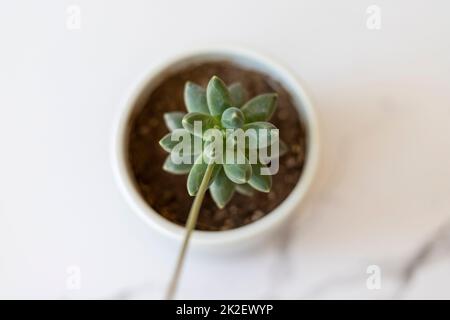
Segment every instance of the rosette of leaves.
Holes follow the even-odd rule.
[[[224,141],[222,145],[226,146],[226,142],[228,129],[241,129],[245,131],[249,129],[268,129],[277,129],[269,121],[276,108],[277,94],[273,93],[261,94],[247,101],[247,94],[241,83],[234,83],[228,86],[218,76],[213,76],[207,85],[206,89],[192,82],[187,82],[184,91],[184,96],[187,112],[169,112],[164,115],[164,120],[170,132],[160,140],[160,144],[167,152],[172,152],[179,141],[174,135],[178,137],[189,135],[193,145],[200,139],[203,146],[197,153],[193,147],[189,155],[192,160],[190,164],[185,163],[175,164],[169,154],[163,166],[164,170],[174,174],[188,174],[187,185],[188,194],[195,196],[199,191],[202,181],[207,171],[208,164],[201,160],[207,148],[207,139],[204,135],[198,136],[194,130],[194,123],[197,121],[201,122],[203,131],[213,128],[221,130]],[[211,196],[219,208],[223,208],[231,199],[235,192],[250,196],[256,191],[269,192],[272,185],[272,175],[261,175],[261,167],[265,166],[260,162],[252,164],[246,159],[245,163],[215,164],[211,171],[208,186]],[[286,145],[279,139],[279,157],[286,151]],[[245,150],[237,150],[247,156],[251,146],[247,145]],[[260,148],[261,144],[255,147]]]

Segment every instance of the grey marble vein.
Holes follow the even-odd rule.
[[[425,266],[439,259],[449,258],[450,250],[450,221],[448,221],[435,231],[422,246],[419,247],[403,266],[400,272],[399,279],[400,283],[397,288],[396,292],[394,293],[393,298],[402,298],[406,290],[412,283],[417,273]]]

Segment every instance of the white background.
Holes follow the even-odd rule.
[[[193,254],[189,256],[179,292],[179,298],[391,298],[400,282],[404,265],[450,216],[450,25],[448,1],[330,1],[259,0],[191,1],[0,1],[0,298],[161,298],[178,249],[144,225],[130,210],[116,187],[111,168],[110,147],[113,121],[128,88],[154,65],[188,48],[212,45],[241,45],[271,56],[287,66],[305,81],[314,100],[321,120],[322,152],[320,170],[312,190],[293,222],[274,238],[251,252],[207,255]],[[400,297],[429,298],[450,298],[449,247],[436,262],[422,266]],[[366,268],[373,264],[379,265],[383,274],[381,290],[368,290]],[[366,8],[374,3],[382,9],[381,30],[368,30]],[[66,27],[68,4],[77,4],[81,10],[81,30],[71,30]],[[77,266],[81,272],[81,287],[77,291],[67,285],[69,266]],[[300,223],[297,216],[307,213],[310,217]]]

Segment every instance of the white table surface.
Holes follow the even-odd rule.
[[[217,3],[205,0],[177,1],[4,1],[0,13],[0,146],[0,298],[161,298],[178,249],[143,224],[131,211],[116,187],[111,168],[110,147],[112,125],[124,94],[144,72],[161,61],[186,49],[198,46],[238,44],[268,54],[287,66],[305,81],[315,101],[321,122],[322,148],[321,165],[313,188],[293,222],[269,241],[249,252],[209,255],[195,254],[189,255],[178,298],[450,298],[450,255],[450,99],[450,26],[448,1],[358,1],[230,0]],[[373,3],[381,7],[381,30],[371,30],[366,27],[366,8]],[[73,30],[66,27],[68,4],[78,5],[81,10],[81,29]],[[366,285],[369,265],[379,265],[382,277],[380,290],[370,290]],[[75,271],[79,286],[70,286]],[[303,214],[309,214],[306,220],[297,219]]]

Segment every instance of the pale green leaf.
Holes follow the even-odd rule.
[[[225,84],[221,79],[214,75],[209,82],[207,88],[207,93],[206,93],[209,110],[211,115],[216,116],[220,115],[228,108],[232,106],[231,98],[227,88]]]
[[[242,83],[232,83],[228,88],[233,105],[234,106],[239,108],[240,107],[245,103],[247,97],[247,93],[241,84]]]
[[[252,164],[252,175],[249,181],[248,182],[249,185],[255,189],[262,192],[269,192],[271,188],[272,184],[272,176],[270,175],[262,175],[261,172],[261,168],[266,167],[260,164]]]
[[[255,97],[243,105],[241,109],[245,116],[247,123],[261,121],[266,121],[270,119],[274,112],[276,108],[277,94],[275,93],[271,93],[267,94],[263,94]]]
[[[194,196],[196,195],[198,191],[204,175],[206,171],[207,167],[207,164],[203,161],[202,156],[203,155],[200,155],[197,160],[196,160],[189,173],[187,181],[187,187],[189,195]]]
[[[187,113],[176,111],[172,112],[168,112],[164,114],[164,120],[167,127],[170,131],[183,128],[182,123],[183,116]]]
[[[227,177],[223,169],[218,173],[210,187],[210,192],[213,199],[219,208],[223,208],[231,199],[233,195],[235,188],[235,184],[229,179]]]
[[[266,122],[254,122],[243,125],[243,129],[249,137],[249,139],[253,139],[257,144],[249,144],[248,147],[252,149],[255,147],[259,149],[261,148],[265,148],[269,146],[279,140],[279,133],[276,127],[272,123]]]
[[[284,155],[289,151],[289,147],[287,145],[283,140],[279,139],[279,157],[283,156]]]
[[[262,148],[259,149],[260,153],[265,155],[269,157],[270,159],[279,158],[286,154],[287,153],[289,149],[285,142],[280,139],[278,139],[279,146],[278,147],[278,153],[274,148],[275,144],[273,143],[269,146]]]
[[[246,196],[253,196],[254,194],[254,190],[248,183],[246,184],[236,184],[235,186],[235,190],[239,193]]]
[[[175,129],[175,130],[165,135],[159,142],[161,146],[165,151],[170,152],[180,143],[185,139],[189,139],[190,133],[184,129]]]
[[[208,164],[205,160],[203,154],[200,154],[196,160],[189,173],[187,181],[187,187],[189,195],[193,196],[197,194],[204,175],[206,171]],[[209,185],[211,185],[218,174],[221,168],[221,164],[215,164],[210,178]]]
[[[190,169],[192,168],[193,164],[187,164],[183,163],[177,164],[173,162],[170,155],[166,158],[166,159],[163,165],[163,169],[168,172],[175,174],[185,174],[189,173]]]
[[[198,112],[202,113],[209,114],[209,110],[206,97],[206,90],[200,86],[192,82],[188,81],[185,86],[184,93],[184,98],[186,106],[188,112]]]
[[[199,137],[203,137],[203,132],[204,132],[208,129],[213,128],[215,124],[216,123],[214,118],[209,115],[201,113],[195,112],[191,112],[193,113],[189,113],[183,117],[182,122],[183,127],[189,132]],[[199,126],[199,130],[195,132],[195,123],[197,122]]]
[[[245,118],[241,110],[235,107],[230,107],[223,112],[221,119],[221,123],[224,128],[240,128],[244,125],[245,119]]]
[[[236,163],[234,164],[223,164],[224,170],[226,175],[229,179],[235,183],[240,184],[242,184],[248,182],[251,177],[252,173],[252,169],[251,165],[247,163],[241,164]]]

